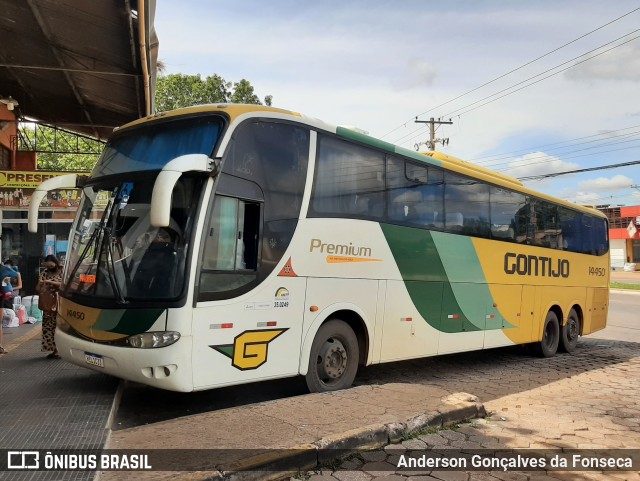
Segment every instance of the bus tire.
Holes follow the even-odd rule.
[[[549,311],[546,317],[541,341],[532,345],[532,349],[535,354],[541,357],[551,357],[556,354],[560,340],[560,328],[557,316],[553,311]]]
[[[345,322],[338,319],[332,319],[321,326],[316,334],[311,348],[307,373],[305,377],[309,392],[322,392],[333,391],[347,388],[351,386],[355,377],[358,368],[359,350],[357,339],[353,330]]]
[[[562,351],[569,353],[573,352],[577,346],[580,330],[580,321],[577,312],[572,308],[562,329],[560,347]]]

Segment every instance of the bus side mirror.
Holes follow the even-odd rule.
[[[204,154],[188,154],[176,158],[166,164],[158,175],[155,182],[152,193],[150,212],[150,222],[152,226],[157,228],[170,226],[170,217],[172,194],[175,185],[184,172],[203,172],[212,175],[217,175],[220,169],[220,159],[212,159]]]
[[[56,176],[45,181],[36,188],[31,198],[28,210],[28,231],[32,233],[37,233],[38,214],[40,205],[42,201],[47,195],[49,191],[57,189],[71,188],[75,189],[85,182],[86,176],[79,176],[76,174],[68,174],[66,175]]]

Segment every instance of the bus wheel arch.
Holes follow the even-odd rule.
[[[561,326],[562,312],[558,305],[551,307],[546,315],[542,330],[541,340],[532,344],[531,347],[534,354],[541,357],[552,357],[557,352],[561,337]]]
[[[339,319],[348,324],[355,334],[357,339],[359,351],[358,365],[363,366],[367,365],[367,360],[369,349],[369,334],[363,318],[357,313],[351,310],[341,310],[333,313],[325,322],[327,322],[332,319]]]
[[[565,352],[570,353],[574,351],[577,345],[578,339],[582,332],[583,318],[581,309],[579,305],[574,305],[570,310],[566,320],[561,329],[560,349]]]
[[[358,339],[352,327],[345,321],[336,317],[332,317],[321,325],[316,333],[310,350],[308,367],[305,379],[310,392],[322,392],[333,391],[347,388],[351,386],[357,372],[360,357]]]

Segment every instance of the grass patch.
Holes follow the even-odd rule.
[[[640,284],[630,284],[618,282],[611,282],[610,284],[610,288],[617,289],[640,290]]]

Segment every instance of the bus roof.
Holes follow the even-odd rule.
[[[593,207],[576,204],[544,194],[526,187],[517,179],[446,154],[434,151],[418,152],[403,148],[370,136],[359,129],[332,125],[311,117],[306,116],[296,112],[264,105],[220,103],[201,105],[177,109],[172,111],[162,112],[133,121],[115,130],[116,132],[162,119],[212,112],[219,112],[227,114],[232,122],[241,115],[268,112],[297,117],[297,121],[331,131],[342,137],[379,148],[389,153],[393,153],[480,179],[499,186],[535,196],[564,206],[606,218],[606,215]]]

